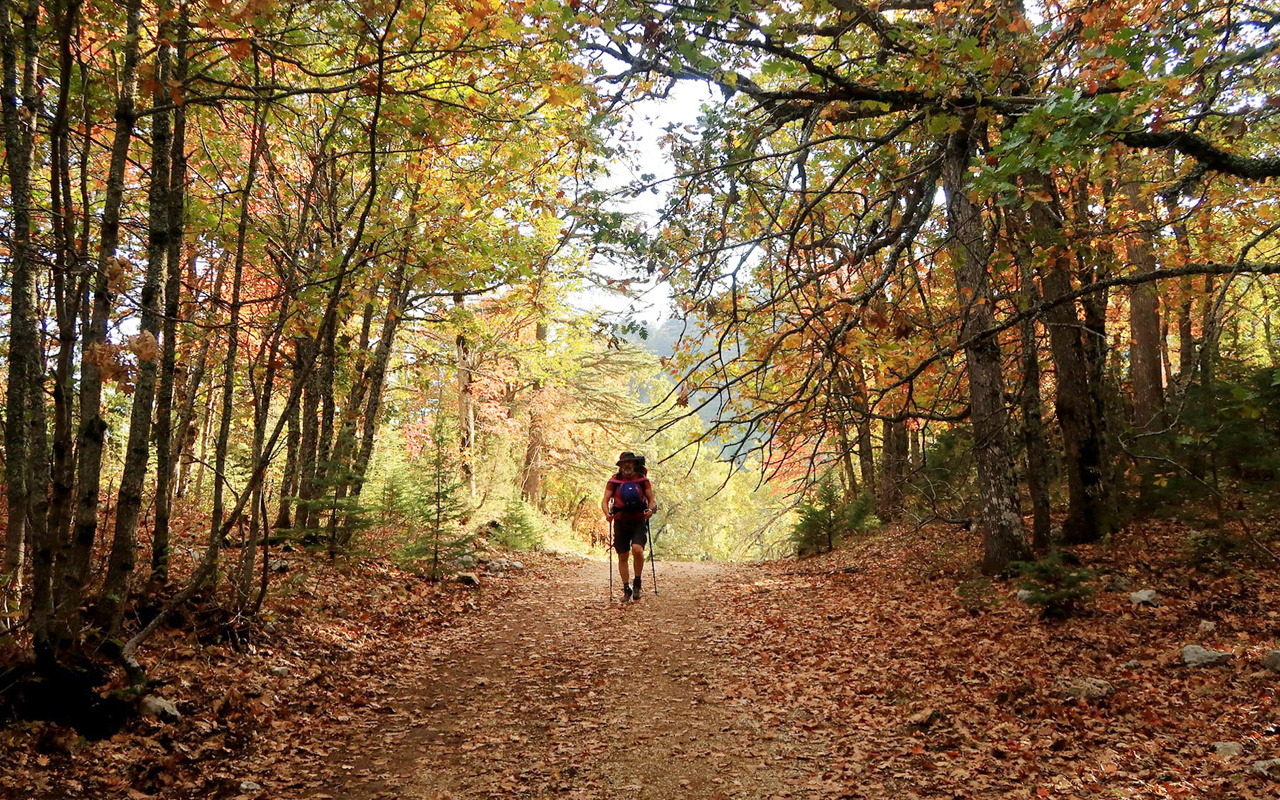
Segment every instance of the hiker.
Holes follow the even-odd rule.
[[[643,458],[625,450],[617,460],[618,472],[609,479],[601,504],[605,516],[613,523],[614,547],[619,556],[619,572],[624,589],[623,602],[640,597],[644,559],[644,548],[647,542],[648,521],[656,507],[652,486],[648,479]],[[635,576],[632,584],[629,575],[631,564],[626,556],[631,552]]]

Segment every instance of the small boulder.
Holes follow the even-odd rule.
[[[1121,574],[1112,574],[1109,579],[1107,585],[1108,590],[1119,593],[1131,592],[1133,588],[1133,582],[1129,577]]]
[[[269,669],[269,673],[273,676],[279,678],[283,678],[287,677],[291,674],[291,670],[286,666],[274,666]]]
[[[1213,742],[1212,747],[1216,755],[1225,758],[1232,758],[1239,757],[1243,752],[1243,746],[1241,743],[1232,741]]]
[[[1130,602],[1135,605],[1155,607],[1159,605],[1159,597],[1157,592],[1152,589],[1145,589],[1131,593],[1129,596]]]
[[[1033,595],[1033,591],[1026,589],[1021,589],[1016,592],[1016,597],[1019,602],[1028,603]]]
[[[1271,759],[1252,763],[1252,770],[1258,774],[1275,779],[1280,779],[1280,759]]]
[[[1098,701],[1104,699],[1114,693],[1115,689],[1113,685],[1102,679],[1087,677],[1080,677],[1059,680],[1058,687],[1062,695],[1068,698],[1087,701]]]
[[[473,572],[460,572],[456,577],[457,582],[465,586],[480,586],[480,581],[479,576]]]
[[[1263,667],[1273,672],[1280,673],[1280,650],[1273,650],[1264,658]]]
[[[254,781],[242,781],[239,786],[241,793],[257,793],[262,791],[262,786]]]
[[[1132,659],[1121,665],[1122,669],[1132,670],[1141,668],[1142,664],[1140,660],[1136,659]]]
[[[159,720],[169,722],[181,720],[181,715],[175,704],[168,700],[154,695],[149,695],[140,700],[139,710],[142,715],[153,717]]]
[[[1234,656],[1229,652],[1214,651],[1197,645],[1187,645],[1182,648],[1181,657],[1184,664],[1191,667],[1205,667],[1221,665],[1230,662]]]
[[[524,570],[525,566],[522,562],[518,561],[512,561],[509,565],[511,569],[518,570]]]

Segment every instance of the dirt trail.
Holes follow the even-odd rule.
[[[415,657],[431,678],[425,686],[406,686],[393,711],[366,742],[351,742],[352,761],[342,766],[351,778],[336,796],[349,800],[376,798],[635,798],[742,799],[817,796],[821,753],[803,753],[804,746],[766,729],[752,715],[749,699],[737,696],[732,687],[749,678],[751,665],[738,663],[716,623],[725,588],[740,579],[733,567],[709,564],[659,564],[656,596],[647,570],[643,600],[625,605],[606,601],[606,566],[600,562],[558,562],[534,576],[504,580],[513,589],[503,602],[488,604]],[[406,675],[419,673],[406,663]]]

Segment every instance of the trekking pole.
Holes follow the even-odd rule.
[[[646,533],[649,539],[650,544],[649,555],[650,557],[651,575],[653,583],[653,591],[654,595],[659,595],[656,577],[656,567],[654,561],[655,545],[655,541],[650,532],[649,520],[646,518]]]
[[[609,518],[609,536],[606,545],[608,552],[609,570],[609,590],[608,599],[609,603],[613,603],[613,568],[612,564],[613,542],[613,521],[611,515]]]

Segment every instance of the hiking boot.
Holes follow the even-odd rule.
[[[631,600],[633,595],[633,591],[631,586],[624,585],[624,592],[622,601],[627,602]]]
[[[642,582],[640,577],[636,577],[633,582],[632,593],[633,597],[638,599],[641,593],[641,586]]]

